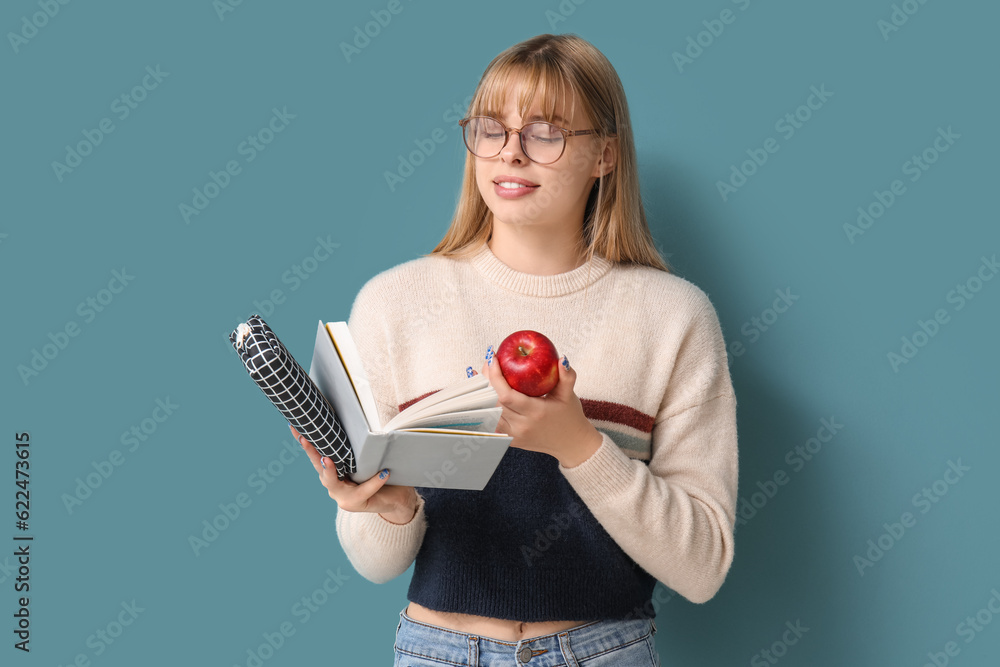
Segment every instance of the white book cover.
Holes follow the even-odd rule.
[[[506,434],[494,432],[502,409],[496,406],[496,395],[483,376],[467,378],[446,387],[407,408],[383,426],[379,424],[377,405],[360,357],[346,324],[342,322],[324,323],[320,321],[309,375],[331,403],[350,441],[358,469],[349,477],[359,483],[369,479],[383,468],[389,468],[391,473],[387,484],[426,487],[483,490],[513,438]]]

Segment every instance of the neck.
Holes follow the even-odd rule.
[[[568,272],[584,264],[586,260],[586,253],[582,239],[582,230],[543,229],[526,227],[517,227],[499,223],[494,218],[489,248],[500,261],[515,271],[536,275],[554,275]]]

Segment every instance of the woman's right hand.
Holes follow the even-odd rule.
[[[406,524],[416,515],[417,495],[413,486],[385,486],[388,476],[381,480],[377,474],[359,485],[345,476],[344,480],[339,479],[333,462],[327,457],[325,468],[320,454],[315,447],[290,424],[291,432],[306,452],[323,485],[329,491],[329,496],[337,502],[339,508],[353,512],[377,512],[386,520],[396,524]]]

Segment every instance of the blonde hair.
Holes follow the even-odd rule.
[[[641,199],[634,142],[624,89],[614,67],[596,47],[574,34],[542,34],[512,46],[494,58],[481,77],[468,110],[468,116],[494,114],[504,108],[509,82],[523,76],[525,84],[517,101],[520,115],[526,116],[537,93],[540,97],[546,120],[553,122],[557,101],[571,98],[566,89],[575,91],[581,102],[586,128],[596,128],[595,142],[617,136],[616,158],[612,171],[597,179],[589,196],[584,213],[583,240],[588,261],[596,254],[614,262],[643,265],[671,272],[652,239]],[[462,187],[449,230],[429,255],[460,257],[472,255],[488,241],[492,233],[492,216],[478,189],[475,176],[475,157],[467,151]]]

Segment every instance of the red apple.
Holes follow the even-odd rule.
[[[527,395],[537,397],[548,393],[557,385],[559,377],[559,356],[553,343],[543,334],[530,330],[523,330],[512,333],[501,342],[495,355],[502,373],[507,383],[516,390]]]

